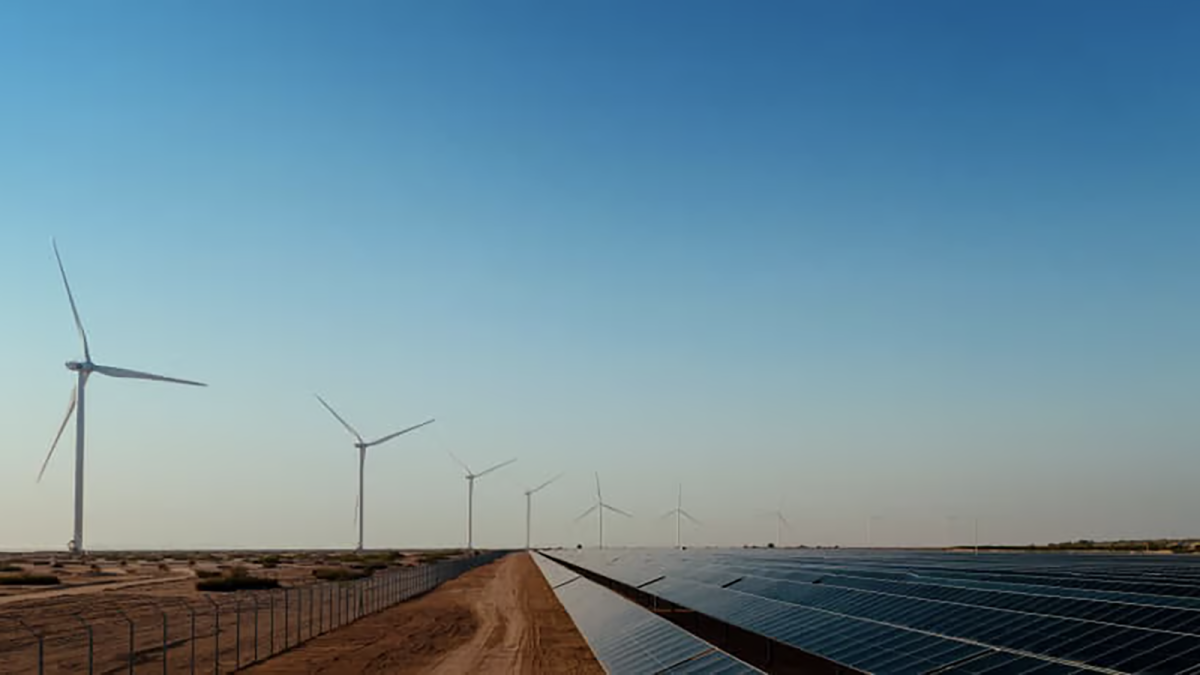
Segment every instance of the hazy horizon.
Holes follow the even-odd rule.
[[[600,472],[607,501],[637,517],[605,517],[606,545],[670,545],[677,485],[703,527],[685,529],[685,543],[735,546],[773,541],[780,498],[793,527],[784,544],[862,546],[871,515],[876,546],[970,544],[975,516],[985,544],[1197,536],[1200,417],[1196,414],[1200,230],[1194,186],[1200,175],[1200,43],[1191,35],[1200,7],[1186,2],[1153,3],[634,3],[599,3],[220,3],[3,3],[0,12],[0,223],[0,548],[63,549],[71,534],[74,430],[68,429],[41,484],[34,482],[75,380],[62,364],[82,355],[49,241],[56,236],[96,362],[203,381],[205,389],[94,376],[89,384],[85,537],[88,548],[351,547],[358,460],[348,434],[313,399],[317,392],[370,439],[436,416],[437,423],[368,452],[366,493],[367,548],[465,546],[466,482],[447,449],[477,468],[517,456],[519,462],[477,481],[475,533],[480,548],[524,545],[524,489],[565,470],[565,478],[534,496],[535,544],[595,545],[595,521],[571,522],[594,502],[593,472]]]

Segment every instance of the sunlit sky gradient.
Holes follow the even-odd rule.
[[[57,236],[97,362],[210,382],[208,390],[95,377],[90,384],[86,543],[92,547],[351,546],[357,460],[348,436],[311,396],[318,391],[372,438],[436,415],[439,422],[368,456],[367,545],[452,546],[465,541],[466,484],[446,449],[479,466],[518,456],[519,462],[478,482],[476,537],[483,546],[519,545],[524,539],[523,486],[566,471],[535,503],[536,540],[555,544],[594,543],[595,522],[570,522],[592,502],[592,471],[600,471],[608,500],[637,518],[605,522],[609,544],[670,544],[676,482],[684,482],[685,507],[705,524],[685,534],[693,543],[737,544],[774,538],[773,521],[754,514],[786,500],[791,543],[861,545],[873,513],[876,544],[967,542],[974,515],[987,542],[1194,534],[1198,512],[1200,217],[1200,6],[1192,2],[644,2],[30,2],[0,2],[0,548],[62,547],[71,535],[72,432],[39,485],[33,481],[66,405],[73,378],[61,364],[81,354],[49,243]]]

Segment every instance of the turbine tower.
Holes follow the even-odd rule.
[[[598,543],[600,549],[604,549],[604,542],[603,535],[604,531],[603,524],[603,516],[606,509],[632,519],[632,515],[626,512],[608,504],[603,500],[601,490],[598,472],[595,474],[596,488],[596,503],[576,518],[575,522],[582,520],[594,511],[598,511],[598,526],[599,530]]]
[[[355,516],[358,532],[358,537],[356,550],[361,552],[364,547],[364,529],[365,513],[364,490],[364,472],[366,452],[368,448],[382,444],[397,437],[418,429],[434,422],[433,418],[417,424],[369,442],[365,441],[359,432],[344,419],[319,395],[315,395],[318,401],[345,427],[347,431],[355,437],[354,447],[358,449],[359,461],[359,469],[358,474],[359,482]]]
[[[73,536],[70,546],[73,553],[80,555],[84,554],[83,529],[85,421],[85,390],[90,374],[97,373],[111,377],[148,380],[199,386],[207,386],[199,382],[162,376],[149,373],[97,364],[92,361],[87,338],[67,278],[56,243],[52,241],[52,245],[77,329],[82,342],[84,357],[82,361],[70,361],[65,364],[67,369],[77,374],[77,379],[66,413],[40,470],[38,476],[39,483],[73,413],[76,420],[75,447],[74,523]]]
[[[526,498],[526,542],[525,549],[528,551],[531,547],[531,498],[533,494],[539,491],[561,478],[563,474],[559,473],[552,478],[534,488],[525,490],[524,494]]]
[[[468,551],[470,555],[474,555],[473,538],[473,498],[474,482],[476,479],[495,471],[516,461],[516,457],[495,465],[485,470],[475,474],[468,466],[455,455],[447,450],[450,455],[465,471],[465,477],[468,482]]]
[[[782,548],[783,543],[782,538],[784,527],[791,528],[790,522],[786,518],[784,514],[784,499],[781,497],[778,509],[774,510],[759,511],[760,515],[768,516],[775,520],[776,526],[776,538],[774,544],[775,548]]]
[[[702,525],[699,521],[682,508],[682,485],[680,484],[678,490],[677,504],[676,508],[663,514],[663,519],[675,515],[676,527],[675,548],[682,551],[681,530],[682,519],[685,518],[697,526]]]

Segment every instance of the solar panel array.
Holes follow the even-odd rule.
[[[617,675],[638,675],[658,673],[677,675],[692,674],[735,675],[756,673],[760,671],[738,660],[649,611],[541,556],[533,556],[548,582],[607,672]]]
[[[1200,562],[1187,557],[1026,554],[970,554],[850,551],[685,551],[608,550],[551,552],[563,561],[683,607],[860,671],[882,673],[1163,673],[1200,673]]]

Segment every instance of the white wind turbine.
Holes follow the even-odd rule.
[[[599,548],[603,549],[604,545],[603,532],[603,516],[606,509],[632,519],[632,515],[626,512],[608,504],[603,501],[598,473],[595,474],[596,488],[596,503],[591,507],[576,518],[575,521],[577,522],[588,516],[594,511],[598,511],[599,540]]]
[[[764,511],[761,513],[774,519],[776,524],[776,538],[774,544],[776,548],[782,548],[783,544],[782,535],[783,537],[783,530],[786,526],[789,530],[791,526],[784,514],[784,500],[781,496],[779,509]]]
[[[475,474],[464,462],[447,449],[448,454],[465,470],[465,477],[468,482],[468,552],[473,555],[474,551],[473,542],[473,500],[474,482],[476,479],[495,471],[516,461],[516,457],[495,465],[485,470]]]
[[[359,487],[355,513],[358,529],[358,540],[356,550],[362,551],[364,546],[364,523],[365,519],[364,488],[364,473],[366,450],[371,447],[376,446],[432,423],[435,419],[430,419],[416,425],[401,430],[369,442],[365,441],[359,432],[355,429],[344,419],[323,399],[319,395],[315,395],[317,399],[356,439],[354,445],[359,451]]]
[[[51,241],[77,329],[83,345],[84,361],[70,361],[65,364],[67,369],[77,373],[77,381],[66,413],[38,475],[39,483],[73,413],[76,420],[75,455],[74,526],[72,541],[70,545],[73,552],[80,555],[84,554],[83,529],[85,419],[85,390],[90,374],[94,372],[112,377],[160,381],[206,387],[203,383],[97,364],[92,361],[88,343],[56,244]]]
[[[531,511],[532,495],[558,480],[564,474],[560,473],[534,488],[525,490],[524,494],[526,498],[526,543],[525,550],[531,549]]]
[[[663,514],[663,519],[675,515],[676,524],[676,528],[675,549],[683,549],[681,538],[681,529],[682,519],[685,518],[697,526],[702,525],[699,521],[682,508],[682,485],[680,484],[678,489],[677,504],[676,508]]]

